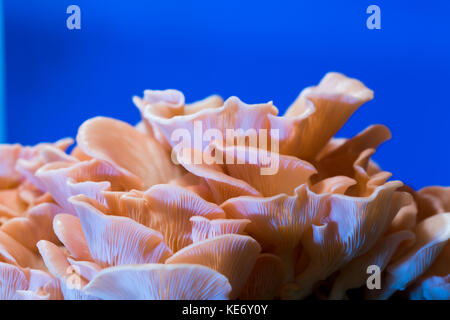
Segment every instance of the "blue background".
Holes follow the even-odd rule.
[[[390,127],[394,138],[380,148],[374,159],[385,169],[395,173],[394,177],[402,180],[416,188],[433,184],[448,185],[450,181],[449,158],[449,129],[450,29],[448,20],[450,1],[263,1],[197,1],[15,0],[5,0],[4,5],[4,22],[6,65],[6,109],[7,141],[31,144],[76,135],[77,128],[85,119],[97,115],[112,116],[135,124],[140,116],[130,100],[133,95],[141,95],[144,89],[176,88],[184,91],[187,101],[194,101],[215,92],[225,97],[236,95],[249,104],[272,100],[282,113],[304,87],[318,83],[327,71],[338,71],[360,79],[375,92],[375,99],[362,107],[339,132],[339,136],[352,136],[371,124],[379,122]],[[366,25],[366,7],[375,3],[381,7],[381,30],[367,30]],[[81,30],[67,30],[66,25],[66,9],[72,3],[81,7]]]

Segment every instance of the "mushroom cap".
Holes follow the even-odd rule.
[[[210,239],[194,243],[182,249],[166,260],[166,264],[200,264],[212,269],[224,275],[228,278],[232,288],[230,295],[231,300],[236,298],[239,294],[247,279],[252,269],[261,250],[260,245],[252,238],[247,236],[232,234],[227,234]]]
[[[227,299],[231,289],[231,287],[226,277],[211,269],[200,265],[184,264],[164,265],[166,264],[143,264],[141,265],[129,265],[107,268],[98,273],[84,289],[85,293],[107,300],[223,300]]]
[[[81,150],[87,155],[96,159],[104,160],[114,165],[118,168],[126,175],[134,175],[141,178],[146,188],[156,184],[161,183],[165,183],[182,174],[182,168],[174,164],[171,160],[169,152],[153,138],[140,132],[128,124],[124,122],[109,118],[101,117],[97,117],[86,121],[80,126],[77,137],[77,143]]]
[[[383,282],[381,290],[377,290],[377,292],[367,292],[367,297],[371,299],[388,299],[396,290],[404,290],[407,286],[411,284],[429,268],[440,254],[450,239],[450,213],[440,213],[424,220],[417,225],[413,230],[416,237],[416,241],[414,245],[402,255],[390,263],[386,269],[386,275]]]
[[[171,251],[163,241],[163,236],[158,232],[142,225],[129,218],[115,216],[105,215],[93,205],[89,203],[85,196],[76,196],[70,198],[71,203],[75,206],[90,253],[94,261],[102,266],[114,266],[124,264],[155,263],[159,263],[164,262],[167,257],[171,255]]]

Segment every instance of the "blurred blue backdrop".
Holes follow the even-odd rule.
[[[217,1],[199,1],[23,0],[5,0],[4,5],[4,23],[6,62],[7,141],[31,144],[76,135],[77,128],[85,119],[97,115],[112,116],[135,124],[140,116],[130,100],[133,95],[140,95],[144,89],[176,88],[184,92],[189,102],[214,93],[227,97],[235,94],[248,103],[272,101],[283,112],[303,87],[318,83],[327,71],[338,71],[360,79],[375,92],[375,99],[362,107],[338,134],[351,137],[372,123],[383,123],[390,127],[394,138],[379,149],[374,159],[385,169],[395,173],[394,177],[402,180],[416,188],[433,184],[448,185],[450,181],[449,158],[449,129],[450,29],[448,20],[450,1],[348,1],[245,1],[239,0]],[[66,25],[66,7],[76,3],[81,9],[81,30],[67,30]],[[366,26],[366,7],[376,3],[381,9],[381,30],[369,30]]]

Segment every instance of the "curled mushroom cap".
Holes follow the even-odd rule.
[[[0,189],[11,188],[21,183],[25,178],[29,178],[28,174],[24,176],[22,171],[17,166],[20,161],[25,161],[25,164],[35,168],[36,169],[44,164],[53,160],[48,159],[42,159],[40,152],[45,148],[52,148],[52,150],[57,149],[64,152],[73,142],[73,140],[69,138],[58,141],[54,143],[42,143],[32,147],[28,146],[21,146],[20,144],[8,145],[0,145]]]
[[[296,276],[295,285],[286,286],[283,293],[286,298],[306,297],[311,291],[315,283],[325,279],[352,259],[366,252],[374,245],[376,241],[388,228],[392,220],[397,213],[405,204],[403,193],[395,193],[396,189],[403,184],[398,181],[394,181],[377,188],[370,197],[356,198],[336,194],[320,195],[315,197],[322,200],[325,204],[313,220],[310,228],[306,230],[302,239],[302,258],[308,257],[309,262],[304,269]]]
[[[215,204],[205,200],[195,193],[179,186],[165,184],[167,185],[155,185],[144,192],[140,192],[135,190],[128,192],[103,192],[108,209],[104,213],[123,216],[130,218],[144,225],[162,233],[165,241],[174,253],[192,242],[191,235],[192,229],[189,220],[192,216],[201,216],[211,219],[225,218],[225,214],[221,208]]]
[[[125,173],[132,174],[141,178],[145,186],[149,187],[155,184],[161,183],[165,183],[182,174],[181,167],[175,166],[171,160],[169,152],[153,138],[146,135],[140,132],[133,127],[121,121],[102,117],[98,117],[86,121],[80,128],[77,137],[77,143],[81,150],[86,154],[94,158],[107,161],[115,165]]]
[[[417,224],[417,220],[418,210],[417,205],[412,195],[404,191],[402,196],[404,203],[403,207],[400,209],[392,221],[387,232],[390,234],[399,231],[406,230],[410,230],[414,228]]]
[[[145,108],[148,107],[148,113],[157,116],[169,119],[175,116],[187,115],[196,113],[202,110],[218,108],[223,106],[223,100],[220,96],[214,95],[208,97],[202,100],[186,105],[184,95],[178,90],[169,89],[167,90],[145,90],[143,100],[137,96],[133,97],[133,101],[140,111],[144,111]]]
[[[143,99],[137,97],[133,97],[133,101],[139,110],[143,119],[137,127],[143,132],[156,137],[164,146],[170,147],[170,143],[166,139],[160,129],[156,125],[152,125],[153,122],[146,119],[144,113],[154,117],[157,119],[170,119],[176,116],[180,116],[192,114],[208,109],[218,108],[223,106],[223,99],[216,95],[211,96],[189,105],[185,105],[185,99],[183,94],[179,91],[171,89],[166,90],[145,90]]]
[[[30,182],[40,190],[45,192],[45,188],[38,177],[36,177],[36,173],[40,168],[46,164],[57,163],[61,162],[64,163],[75,163],[79,160],[68,155],[61,150],[51,145],[47,145],[40,148],[38,153],[30,159],[19,159],[15,165],[15,169]]]
[[[450,265],[449,261],[450,257],[450,242],[447,242],[447,244],[433,263],[427,270],[425,273],[420,276],[411,288],[409,288],[409,298],[417,300],[450,300]]]
[[[236,219],[247,219],[252,222],[246,227],[247,232],[259,242],[265,250],[279,255],[282,259],[285,266],[288,279],[293,280],[294,274],[295,262],[298,258],[295,250],[299,244],[303,233],[311,224],[314,218],[318,215],[320,211],[325,210],[325,202],[315,198],[305,185],[296,189],[296,195],[290,196],[284,194],[266,198],[250,197],[239,197],[231,199],[221,205],[228,217]]]
[[[0,230],[0,262],[4,262],[25,268],[41,269],[43,268],[43,264],[38,254],[30,250],[17,240],[13,238],[2,230]]]
[[[307,162],[294,157],[281,155],[258,148],[241,146],[223,146],[213,143],[216,158],[221,158],[225,172],[229,175],[237,179],[244,181],[252,186],[265,197],[283,193],[289,194],[293,194],[295,188],[300,185],[308,182],[310,177],[317,172],[313,165]],[[233,161],[226,161],[231,158]]]
[[[32,207],[27,212],[25,216],[11,219],[7,221],[1,226],[0,230],[7,234],[29,250],[33,252],[37,252],[36,243],[40,240],[47,240],[57,242],[58,240],[53,231],[52,222],[56,214],[62,212],[62,209],[54,203],[46,202]]]
[[[84,289],[85,293],[107,300],[218,300],[223,300],[227,299],[231,290],[231,287],[226,277],[211,269],[200,265],[178,264],[171,265],[157,264],[145,264],[141,265],[131,265],[107,268],[98,273]]]
[[[412,196],[409,193],[401,192],[401,197],[397,197],[397,206],[400,208],[394,218],[385,234],[365,253],[356,257],[340,269],[337,276],[333,281],[331,290],[329,295],[329,299],[341,299],[345,298],[346,292],[349,289],[361,287],[367,280],[367,271],[370,266],[377,266],[382,272],[390,262],[402,255],[415,243],[416,238],[415,234],[412,230],[416,223],[417,208]]]
[[[321,81],[318,86],[308,88],[302,91],[298,98],[287,110],[284,117],[276,117],[270,116],[271,128],[280,130],[280,153],[293,155],[306,160],[313,159],[325,145],[332,136],[339,130],[352,114],[364,103],[373,98],[373,92],[358,80],[350,78],[338,73],[329,72]]]
[[[350,177],[355,177],[354,164],[360,156],[363,151],[370,149],[376,149],[379,145],[392,137],[388,128],[382,125],[374,125],[367,128],[357,135],[352,138],[342,142],[341,144],[327,151],[323,150],[316,160],[315,164],[318,169],[319,176],[315,179],[322,179],[340,175]]]
[[[373,248],[372,248],[365,254],[352,260],[339,271],[339,275],[334,282],[329,298],[335,300],[344,298],[345,294],[348,289],[357,288],[363,286],[366,282],[368,276],[367,271],[370,266],[376,266],[380,268],[380,272],[384,270],[400,246],[408,248],[415,242],[415,235],[412,231],[406,230],[402,230],[382,237]]]
[[[217,139],[220,134],[220,140],[224,141],[226,137],[226,131],[230,129],[241,129],[244,134],[247,130],[262,129],[270,129],[268,117],[269,114],[275,115],[279,112],[271,103],[250,105],[243,102],[236,97],[231,97],[224,102],[223,106],[219,107],[214,103],[209,104],[196,105],[191,111],[189,106],[183,109],[185,111],[174,113],[156,112],[152,103],[150,103],[144,108],[143,115],[146,121],[162,135],[162,140],[174,147],[179,144],[179,139],[187,134],[191,137],[195,137],[195,131],[200,129],[204,132],[214,130],[214,134]],[[210,142],[200,137],[201,141],[197,141],[200,145],[197,149],[204,150]]]
[[[367,293],[369,298],[386,299],[390,297],[396,290],[403,290],[414,281],[428,269],[439,255],[447,243],[450,238],[450,213],[441,213],[428,218],[419,223],[413,230],[416,237],[416,243],[405,254],[390,263],[386,269],[386,273],[380,290],[373,291]]]
[[[151,188],[145,192],[144,197],[148,204],[151,213],[150,226],[164,234],[164,238],[174,253],[192,242],[191,234],[192,228],[189,220],[193,215],[202,216],[209,219],[225,218],[225,214],[221,208],[214,204],[206,201],[194,193],[175,186],[163,185],[158,185]]]
[[[183,264],[183,263],[203,265],[215,270],[224,275],[228,278],[232,287],[232,291],[229,298],[233,299],[238,296],[248,277],[252,269],[261,250],[260,245],[253,239],[247,236],[232,234],[227,234],[210,239],[194,243],[184,248],[176,253],[165,262],[168,264]]]
[[[22,243],[27,246],[35,244],[30,240],[43,234],[36,225],[32,226],[35,221],[31,221],[27,218],[28,212],[41,203],[49,203],[54,201],[48,192],[42,188],[40,181],[35,175],[36,171],[43,166],[56,162],[72,162],[77,161],[69,156],[63,151],[74,141],[71,139],[65,139],[52,144],[48,143],[44,143],[31,147],[23,147],[20,145],[4,145],[0,146],[0,224],[4,223],[10,219],[20,217],[9,224],[8,229],[13,232],[17,230],[33,229],[33,236],[23,239],[17,239]],[[5,174],[5,182],[2,186],[2,174]]]
[[[317,171],[312,164],[294,157],[281,155],[266,150],[242,146],[223,146],[219,144],[213,143],[208,147],[214,150],[215,154],[210,163],[195,163],[195,159],[192,159],[192,154],[199,151],[190,149],[180,149],[177,155],[178,161],[190,172],[204,179],[208,184],[217,203],[221,203],[230,198],[247,195],[252,196],[272,196],[282,193],[293,194],[296,187],[309,181],[309,178]],[[211,158],[210,151],[200,152],[203,158]]]
[[[353,186],[357,183],[354,179],[344,176],[335,176],[333,177],[327,178],[316,183],[311,187],[311,191],[317,194],[327,193],[345,194],[349,187]]]
[[[185,154],[186,148],[182,152],[177,154],[177,159],[183,166],[187,170],[191,173],[205,180],[211,191],[214,201],[219,204],[228,199],[231,198],[243,195],[248,195],[261,196],[260,192],[246,182],[228,175],[224,169],[219,164],[208,164],[204,163],[198,164],[193,163],[190,158],[186,158]]]
[[[422,220],[426,218],[439,213],[450,212],[450,187],[431,186],[423,188],[417,192],[416,197],[418,203],[419,211],[419,219]]]
[[[114,266],[122,264],[153,263],[157,263],[164,262],[167,257],[171,255],[171,251],[163,241],[163,236],[158,232],[142,225],[129,218],[105,215],[93,205],[89,201],[85,196],[75,196],[70,199],[76,209],[90,253],[95,262],[102,266]]]
[[[114,166],[104,161],[94,159],[87,161],[74,163],[60,162],[56,162],[48,164],[42,167],[36,172],[36,176],[44,187],[52,196],[55,201],[68,213],[74,213],[75,211],[72,205],[68,200],[71,196],[83,194],[103,202],[101,191],[110,190],[126,190],[139,187],[143,184],[136,176],[125,175]]]

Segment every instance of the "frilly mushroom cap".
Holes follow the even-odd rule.
[[[183,94],[177,90],[170,89],[166,90],[144,90],[144,99],[134,96],[133,101],[140,111],[143,112],[148,107],[148,113],[158,117],[169,119],[178,116],[193,114],[201,111],[201,110],[218,108],[223,106],[223,100],[220,96],[214,95],[208,97],[204,99],[191,104],[185,105],[185,99]]]
[[[45,186],[41,183],[40,179],[36,176],[36,172],[44,165],[53,163],[57,162],[68,163],[75,163],[79,160],[68,155],[61,150],[51,145],[47,145],[40,148],[38,153],[30,159],[19,159],[16,164],[15,168],[26,180],[30,182],[40,190],[45,191]]]
[[[419,211],[419,219],[422,220],[426,218],[439,213],[450,212],[450,187],[431,186],[423,188],[417,192],[416,198],[418,203]]]
[[[357,183],[354,179],[344,176],[335,176],[333,177],[327,178],[320,181],[311,186],[311,191],[317,194],[328,193],[345,194],[349,187],[353,186]]]
[[[402,246],[407,248],[413,245],[415,240],[415,235],[412,231],[406,230],[402,230],[382,237],[368,252],[352,260],[338,272],[339,274],[333,284],[329,298],[329,299],[336,300],[344,299],[347,290],[360,287],[366,283],[368,267],[374,265],[378,267],[383,271],[394,255],[399,247]]]
[[[35,244],[45,236],[42,232],[41,228],[32,220],[26,217],[17,217],[6,222],[0,229],[1,231],[6,233],[14,239],[18,239],[22,245],[31,251],[36,251]]]
[[[143,184],[137,177],[125,175],[112,165],[104,161],[94,159],[89,161],[79,162],[74,164],[65,162],[56,162],[43,166],[36,172],[36,176],[44,187],[52,196],[55,201],[68,213],[75,213],[73,206],[68,200],[71,196],[83,194],[103,202],[101,191],[110,190],[126,190],[139,187]]]
[[[85,293],[107,300],[223,300],[227,299],[231,291],[231,287],[226,277],[211,269],[200,265],[178,264],[171,265],[157,264],[145,264],[143,265],[131,265],[107,268],[98,273],[84,289]]]
[[[450,300],[450,248],[450,242],[447,242],[447,244],[433,263],[424,274],[423,273],[409,290],[409,298],[416,300]]]
[[[173,149],[178,143],[177,139],[174,139],[178,130],[183,129],[190,133],[190,137],[194,137],[195,126],[201,126],[203,132],[211,129],[221,134],[222,138],[225,139],[227,129],[242,129],[243,132],[256,128],[263,129],[270,129],[268,114],[277,115],[278,111],[271,103],[250,105],[243,102],[236,97],[231,97],[224,102],[223,106],[219,107],[214,103],[208,104],[203,104],[201,108],[197,105],[191,112],[188,107],[184,108],[184,112],[172,113],[167,113],[155,112],[152,102],[144,108],[143,116],[148,123],[161,134],[160,142],[169,144]],[[203,141],[199,147],[202,150],[207,147],[209,142]]]
[[[347,289],[356,288],[362,286],[367,279],[367,271],[370,266],[374,265],[379,267],[382,272],[392,260],[401,255],[415,243],[415,235],[411,230],[416,224],[417,207],[411,195],[403,191],[399,199],[400,203],[398,205],[400,208],[387,231],[375,244],[368,252],[351,260],[348,264],[342,267],[332,285],[328,298],[333,300],[345,298]]]
[[[52,144],[50,143],[42,143],[32,147],[26,146],[24,147],[19,144],[9,145],[0,145],[0,189],[5,189],[14,187],[24,180],[21,170],[16,167],[20,161],[25,161],[24,163],[33,167],[38,164],[43,165],[45,161],[40,158],[40,151],[44,148],[48,147],[64,151],[73,143],[73,139],[67,138],[58,141]]]
[[[413,196],[406,192],[402,192],[403,194],[402,198],[404,202],[404,204],[398,212],[391,223],[387,232],[388,233],[392,233],[398,231],[406,230],[410,230],[414,228],[417,224],[417,220],[418,210],[416,202],[414,200]]]
[[[91,157],[109,162],[120,168],[122,172],[129,175],[131,174],[141,178],[145,186],[149,187],[155,184],[162,183],[166,183],[182,174],[182,168],[173,164],[170,157],[170,153],[160,144],[153,138],[140,132],[133,127],[124,122],[108,118],[101,117],[97,117],[84,122],[78,131],[77,140],[78,145],[83,152]]]
[[[304,297],[311,293],[315,283],[325,279],[352,259],[368,251],[376,241],[387,229],[393,218],[404,204],[402,193],[395,193],[396,189],[403,184],[398,181],[394,181],[377,188],[370,197],[362,198],[357,198],[335,194],[309,195],[323,205],[314,204],[313,208],[321,208],[314,217],[310,228],[306,229],[301,240],[302,246],[301,258],[309,261],[303,269],[296,276],[295,284],[290,284],[283,289],[283,296],[290,299]]]
[[[244,195],[261,196],[260,192],[246,182],[236,178],[229,176],[221,166],[215,163],[211,164],[202,163],[198,164],[193,163],[190,158],[186,153],[188,149],[181,149],[177,154],[177,159],[184,168],[193,174],[204,179],[211,191],[214,201],[219,204],[228,199]]]
[[[38,255],[34,252],[30,250],[23,245],[18,241],[0,229],[0,262],[4,262],[26,268],[41,269],[43,266],[42,261]]]
[[[133,99],[138,109],[142,111],[147,106],[153,114],[159,115],[161,116],[170,117],[184,113],[185,107],[185,99],[184,95],[180,91],[172,89],[165,90],[144,90],[144,98],[134,97]]]
[[[382,125],[374,125],[370,126],[360,133],[352,138],[342,142],[340,145],[328,150],[322,150],[316,159],[315,165],[318,169],[319,174],[317,178],[323,179],[329,177],[338,176],[340,175],[350,177],[354,177],[354,164],[360,156],[363,151],[370,149],[375,149],[382,143],[391,138],[391,134],[388,128]]]
[[[247,219],[252,222],[246,227],[246,231],[260,243],[265,251],[275,253],[281,257],[286,268],[287,278],[292,280],[294,273],[295,260],[298,258],[294,250],[299,244],[303,233],[311,224],[314,219],[320,212],[325,210],[326,206],[325,202],[315,198],[305,185],[303,185],[296,189],[294,196],[289,196],[285,194],[265,198],[251,197],[244,196],[231,199],[223,203],[222,206],[228,217],[236,219]]]
[[[198,215],[211,219],[225,218],[225,214],[222,209],[218,206],[205,200],[195,193],[179,186],[173,185],[155,185],[144,192],[140,192],[135,190],[128,192],[102,192],[108,208],[105,213],[123,216],[130,218],[146,226],[156,230],[163,234],[164,240],[174,253],[192,242],[191,235],[192,229],[189,220],[192,216]]]
[[[313,159],[325,145],[328,141],[343,125],[356,110],[364,103],[373,98],[373,91],[364,86],[364,84],[359,81],[334,72],[330,72],[322,79],[318,86],[304,89],[297,99],[287,110],[284,117],[277,117],[269,116],[271,128],[280,130],[280,153],[296,156],[302,159],[309,160]]]
[[[447,243],[450,238],[450,213],[441,213],[428,218],[419,223],[413,230],[416,236],[416,242],[409,250],[400,257],[394,261],[390,263],[386,269],[386,273],[380,290],[374,290],[366,293],[369,299],[388,299],[396,290],[403,290],[414,281],[428,269],[439,255]]]
[[[225,218],[225,214],[220,207],[212,203],[206,201],[196,194],[179,187],[167,185],[158,185],[151,188],[144,193],[144,198],[148,203],[151,217],[150,222],[150,226],[164,235],[164,239],[174,253],[191,243],[192,243],[190,218],[194,216],[201,216],[210,219],[214,219]]]
[[[194,243],[182,249],[166,260],[166,264],[200,264],[212,269],[226,276],[231,284],[232,290],[230,294],[230,299],[236,298],[240,292],[252,270],[261,249],[260,245],[253,239],[247,236],[232,234],[227,234],[210,239]]]
[[[85,196],[76,196],[69,199],[76,209],[90,253],[95,262],[102,266],[114,266],[122,264],[157,263],[164,262],[167,257],[171,255],[171,251],[163,241],[163,236],[158,232],[142,225],[129,218],[105,215],[93,205],[89,201]]]
[[[29,209],[24,217],[18,217],[8,220],[1,226],[0,230],[7,234],[12,238],[19,242],[29,250],[35,252],[37,251],[36,244],[41,239],[57,242],[58,240],[53,231],[52,224],[53,219],[56,214],[63,211],[60,207],[53,203],[48,202],[39,204]]]
[[[205,163],[195,163],[191,156],[199,151],[182,149],[177,152],[177,159],[188,171],[204,179],[208,184],[217,203],[221,203],[230,198],[247,195],[252,196],[271,196],[282,193],[293,194],[296,187],[309,181],[310,177],[317,172],[314,166],[307,162],[294,157],[281,155],[265,150],[242,146],[225,146],[213,143],[208,146],[215,151],[213,162],[209,164]],[[203,157],[210,157],[211,150],[204,153],[202,152]],[[233,159],[232,161],[226,159]]]
[[[219,155],[220,160],[224,163],[223,168],[228,175],[246,182],[260,192],[263,196],[268,197],[282,193],[293,194],[296,187],[300,185],[308,182],[310,177],[317,172],[313,165],[307,162],[294,157],[281,155],[275,153],[252,147],[240,146],[223,146],[219,144],[213,143],[216,157]],[[225,161],[228,159],[234,159],[234,161]]]

